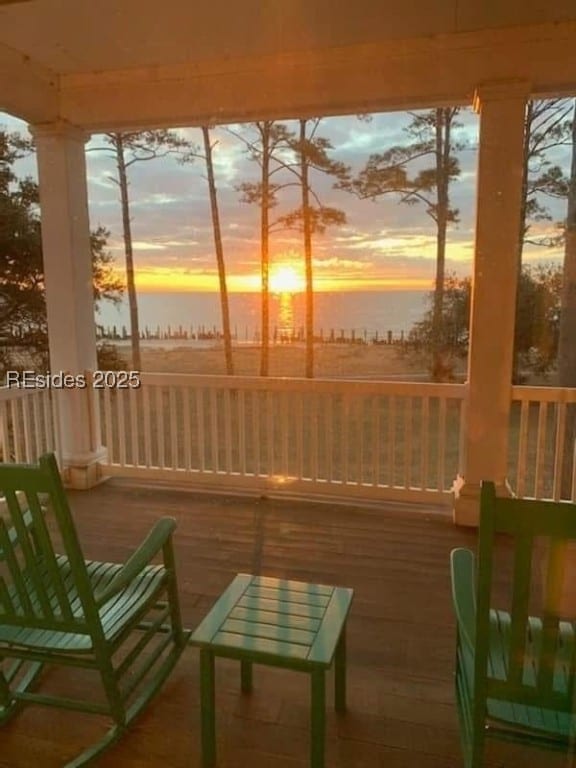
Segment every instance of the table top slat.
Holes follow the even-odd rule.
[[[271,639],[253,637],[224,632],[218,632],[211,643],[211,647],[217,652],[220,645],[223,649],[234,649],[243,651],[248,660],[251,654],[255,655],[260,654],[270,657],[270,662],[275,658],[281,661],[288,659],[305,660],[309,651],[309,647],[307,646],[289,643]]]
[[[279,600],[264,598],[251,597],[244,595],[238,600],[237,605],[246,608],[267,610],[288,615],[301,616],[313,618],[322,619],[327,608],[319,606],[312,606],[295,603],[290,603]]]
[[[310,584],[303,582],[285,579],[280,579],[272,577],[258,576],[254,576],[251,584],[255,586],[272,587],[278,589],[286,589],[292,591],[298,591],[310,594],[326,595],[330,596],[334,590],[334,586],[314,584]]]
[[[290,603],[296,603],[308,605],[314,605],[322,607],[326,607],[330,600],[332,594],[325,594],[309,593],[299,590],[290,590],[282,588],[267,587],[256,585],[251,585],[245,592],[246,596],[272,599]]]
[[[237,606],[229,614],[229,619],[235,619],[244,620],[277,626],[287,627],[315,632],[319,629],[321,623],[321,619],[302,616],[296,616],[267,610],[251,609]]]
[[[317,633],[308,631],[286,627],[276,626],[269,624],[238,620],[229,618],[224,623],[221,628],[220,632],[240,634],[245,636],[256,637],[278,640],[284,642],[306,646],[310,649],[315,639]]]

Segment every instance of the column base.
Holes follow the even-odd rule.
[[[467,481],[459,474],[453,484],[452,489],[454,493],[453,514],[453,522],[457,525],[471,527],[478,527],[479,523],[480,505],[480,483],[465,482]],[[498,496],[503,496],[512,497],[514,494],[506,480],[500,483],[496,483],[496,492]]]
[[[103,473],[100,464],[107,456],[107,449],[103,447],[96,451],[81,455],[69,456],[64,455],[62,474],[64,485],[68,488],[79,490],[87,490],[103,482],[107,479]]]

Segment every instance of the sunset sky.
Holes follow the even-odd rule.
[[[361,201],[349,194],[331,189],[332,181],[316,173],[311,181],[323,203],[346,211],[347,223],[314,237],[315,290],[431,289],[435,265],[435,227],[422,206],[399,205],[397,195],[382,196],[377,202]],[[140,291],[218,291],[208,194],[203,160],[181,166],[174,157],[135,164],[130,169],[131,211],[138,287]],[[214,159],[229,285],[231,291],[259,291],[259,209],[240,202],[236,184],[258,179],[259,167],[248,157],[243,142],[221,127],[211,133],[215,142]],[[403,130],[411,119],[407,113],[375,114],[369,123],[354,117],[325,118],[317,134],[330,139],[334,148],[332,157],[352,166],[354,172],[362,167],[371,152],[377,152],[407,141]],[[460,221],[448,233],[447,270],[463,274],[470,273],[473,250],[478,118],[470,109],[460,114],[458,136],[468,147],[460,154],[461,176],[451,187],[452,203],[460,209]],[[110,178],[115,172],[114,160],[104,152],[87,151],[91,226],[102,224],[110,230],[109,248],[116,258],[119,270],[123,272],[123,248],[118,187]],[[271,236],[272,289],[297,291],[302,285],[302,257],[301,234],[293,231],[281,231]],[[274,218],[297,205],[296,190],[273,210]],[[550,259],[561,256],[560,252],[527,248],[526,258]],[[25,130],[25,124],[0,113],[0,125],[10,130]],[[178,132],[200,146],[202,137],[198,129],[183,129]],[[20,163],[19,172],[35,174],[35,164],[29,160]],[[250,126],[234,126],[235,131],[249,137],[253,132]],[[87,146],[88,151],[102,145],[102,139],[96,136]],[[563,218],[562,204],[553,209],[555,218]]]

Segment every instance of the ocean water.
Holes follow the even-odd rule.
[[[387,291],[322,292],[315,295],[315,332],[328,338],[332,332],[336,337],[341,335],[373,338],[377,333],[380,338],[390,332],[397,338],[402,332],[407,333],[426,311],[429,293],[424,291]],[[151,334],[183,331],[188,334],[218,332],[222,329],[219,294],[188,292],[150,293],[138,295],[139,322],[142,333],[147,330]],[[298,334],[305,325],[304,294],[272,294],[270,306],[271,334]],[[260,326],[260,295],[256,293],[231,293],[230,298],[231,327],[238,341],[252,341],[258,337]],[[106,328],[116,327],[118,333],[122,333],[122,327],[129,328],[128,304],[125,298],[118,307],[105,301],[96,315],[97,323]]]

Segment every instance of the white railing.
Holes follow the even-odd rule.
[[[514,386],[512,390],[512,403],[509,439],[509,478],[514,492],[520,496],[552,499],[557,500],[561,498],[576,500],[576,464],[574,457],[576,430],[576,389],[544,387]]]
[[[48,389],[21,389],[0,387],[0,460],[4,462],[32,463],[36,461],[40,455],[48,451],[53,451],[60,459],[61,449],[57,398],[54,398]]]
[[[459,385],[359,381],[286,379],[164,374],[143,374],[141,389],[105,389],[98,393],[103,445],[107,447],[106,473],[130,476],[167,477],[226,487],[364,497],[417,499],[432,492],[449,499],[448,492],[458,469],[458,454],[464,387]]]
[[[95,392],[93,421],[100,424],[101,440],[109,452],[102,471],[113,475],[162,477],[224,488],[372,498],[415,500],[434,497],[447,500],[459,463],[459,437],[462,426],[465,386],[422,383],[258,378],[188,375],[143,374],[141,389],[106,389]],[[576,500],[576,389],[513,386],[509,439],[509,481],[516,494],[529,497]],[[61,458],[59,400],[50,390],[0,388],[0,461],[33,462],[45,451],[53,451]]]

